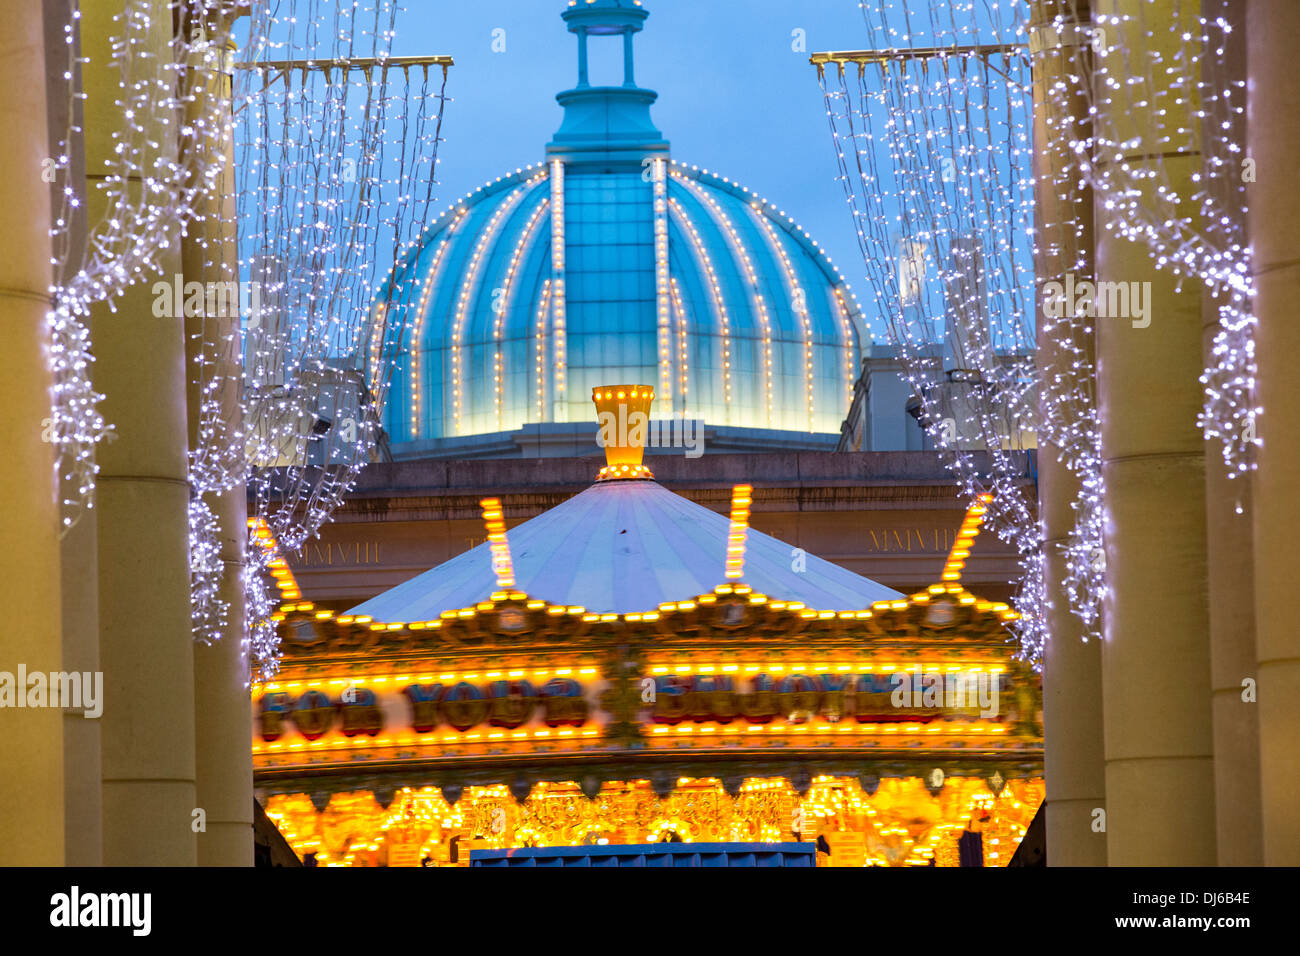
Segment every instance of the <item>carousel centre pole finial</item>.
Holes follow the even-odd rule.
[[[593,388],[593,401],[597,408],[599,428],[598,442],[604,449],[607,463],[598,474],[597,481],[620,479],[653,479],[653,473],[642,464],[649,422],[649,410],[655,396],[653,387],[646,385],[608,385]]]

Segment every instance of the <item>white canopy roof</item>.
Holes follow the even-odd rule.
[[[551,603],[582,607],[594,613],[628,613],[654,610],[662,603],[691,599],[725,582],[724,565],[730,520],[649,480],[615,480],[598,483],[560,505],[508,531],[507,537],[513,561],[515,589]],[[750,528],[748,533],[743,574],[744,583],[776,600],[797,601],[817,610],[857,610],[878,601],[901,599],[902,594],[809,553],[797,563],[794,547]],[[484,543],[359,605],[347,613],[368,616],[378,622],[435,621],[442,612],[470,607],[498,591],[488,543]]]

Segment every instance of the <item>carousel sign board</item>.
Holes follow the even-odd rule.
[[[680,673],[637,676],[618,684],[599,674],[597,668],[567,669],[564,677],[550,671],[477,674],[368,679],[270,686],[254,700],[256,749],[284,750],[285,745],[361,745],[369,738],[378,742],[397,736],[420,745],[479,739],[540,742],[562,736],[604,737],[612,724],[633,725],[635,735],[650,737],[709,725],[717,729],[811,729],[815,726],[891,731],[896,725],[942,723],[952,731],[1002,728],[1024,718],[1024,678],[992,668],[953,669],[947,673],[908,671],[880,673],[800,672],[733,665],[728,673]]]

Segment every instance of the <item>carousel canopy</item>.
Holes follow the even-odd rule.
[[[581,606],[592,612],[632,613],[656,609],[661,603],[688,600],[725,582],[724,571],[730,519],[672,492],[652,480],[601,481],[566,502],[510,530],[507,536],[513,562],[515,589],[551,603]],[[800,556],[791,545],[750,528],[746,542],[742,582],[776,600],[801,602],[817,610],[863,609],[875,601],[900,599],[900,593],[813,555]],[[437,619],[441,612],[469,607],[498,591],[489,544],[484,543],[360,605],[349,612],[384,622],[405,622]]]

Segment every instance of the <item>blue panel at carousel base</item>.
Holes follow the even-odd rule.
[[[784,867],[815,867],[816,846],[812,843],[657,843],[648,844],[482,850],[471,850],[470,867],[752,867],[761,866]]]

